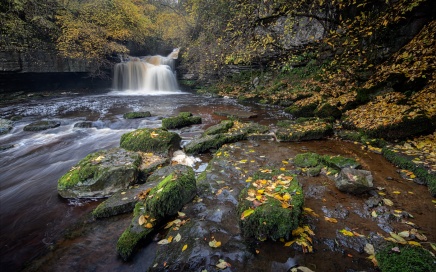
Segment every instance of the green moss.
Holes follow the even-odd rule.
[[[292,105],[284,110],[286,112],[296,117],[312,117],[314,116],[314,112],[318,105],[319,104],[314,103],[303,106]]]
[[[197,116],[192,116],[192,113],[186,112],[180,112],[178,116],[174,117],[164,118],[162,121],[162,128],[167,129],[176,129],[195,124],[201,124],[202,120],[201,117]]]
[[[171,149],[175,149],[179,148],[181,139],[179,135],[173,132],[169,132],[163,129],[155,129],[145,128],[143,129],[139,129],[129,133],[123,134],[120,141],[120,146],[128,150],[137,151],[148,152],[167,153]]]
[[[420,247],[392,245],[393,246],[388,246],[376,254],[376,258],[378,262],[380,270],[383,272],[425,272],[436,271],[436,258],[433,256],[426,250]],[[395,246],[399,247],[400,252],[395,252],[390,249]]]
[[[420,179],[427,184],[429,190],[432,196],[436,197],[436,175],[428,172],[427,170],[412,162],[412,160],[405,157],[393,151],[386,147],[382,148],[382,154],[386,159],[399,168],[404,169],[411,171]]]
[[[342,113],[338,108],[338,107],[331,105],[329,103],[325,103],[320,105],[314,111],[315,116],[322,118],[333,117],[334,119],[338,119],[341,117]]]
[[[211,135],[223,133],[227,132],[233,125],[235,123],[231,120],[224,120],[220,122],[220,123],[210,127],[208,129],[207,128],[203,134],[204,135]]]
[[[154,197],[148,199],[146,205],[146,210],[145,212],[156,218],[173,215],[177,213],[183,205],[192,199],[196,193],[196,187],[195,174],[191,168],[188,173],[179,175],[173,174],[169,175],[150,191],[149,195]]]
[[[318,118],[308,118],[300,119],[300,118],[295,121],[288,120],[278,122],[277,124],[279,128],[276,132],[277,139],[281,141],[303,141],[321,139],[328,136],[333,134],[333,129],[331,124],[322,120]]]
[[[339,170],[343,168],[356,168],[360,167],[360,164],[353,159],[344,157],[339,155],[335,156],[333,156],[325,155],[321,157],[322,162],[326,165],[333,168]]]
[[[304,153],[300,154],[297,154],[294,159],[294,163],[296,166],[305,168],[310,167],[314,167],[319,165],[321,161],[320,160],[320,155],[319,155],[315,153]]]
[[[152,114],[148,111],[144,112],[133,112],[125,113],[123,116],[124,119],[130,119],[141,118],[150,117],[151,115]]]
[[[98,152],[92,153],[88,155],[83,159],[75,166],[71,168],[69,172],[68,172],[59,179],[58,184],[58,189],[65,189],[72,188],[80,182],[82,182],[88,179],[94,179],[98,178],[101,174],[99,170],[99,163],[95,160],[100,156],[104,154],[103,150]]]
[[[247,200],[247,193],[251,190],[258,190],[253,185],[241,191],[238,209],[240,217],[247,210],[252,209],[254,210],[252,214],[240,220],[241,234],[247,238],[256,238],[260,240],[268,239],[276,240],[280,238],[284,238],[289,239],[292,235],[292,230],[298,228],[301,213],[304,200],[303,192],[301,187],[295,177],[287,187],[278,185],[275,190],[275,192],[282,195],[287,194],[291,195],[290,207],[286,208],[282,207],[282,202],[275,198],[268,195],[263,195],[266,199],[261,205],[255,206],[252,201]],[[269,174],[268,178],[271,179],[278,171],[274,171]],[[263,176],[264,178],[266,173],[261,173],[252,178]]]

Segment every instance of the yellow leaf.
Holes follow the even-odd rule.
[[[299,235],[305,231],[304,228],[300,227],[298,227],[298,228],[292,231],[292,235],[294,236],[298,236]]]
[[[290,241],[284,244],[285,247],[288,247],[292,245],[296,240],[291,240],[293,241]]]
[[[186,250],[188,247],[188,246],[189,245],[185,244],[182,249],[182,252]]]
[[[393,206],[394,203],[389,199],[384,198],[383,201],[385,205],[389,206]]]
[[[209,244],[210,247],[216,248],[220,246],[221,246],[221,242],[220,241],[216,241],[215,239],[209,242]]]
[[[151,223],[150,223],[148,223],[144,226],[149,229],[154,227],[153,226]]]
[[[420,246],[422,245],[418,242],[414,241],[408,241],[408,244],[414,246]]]
[[[283,195],[283,200],[287,201],[291,199],[291,197],[289,193],[287,193]]]
[[[173,236],[169,236],[167,239],[169,243],[171,243],[173,239]]]
[[[145,217],[143,216],[145,215],[141,215],[138,220],[138,224],[141,225],[142,225],[147,221]]]
[[[353,232],[349,231],[345,229],[343,229],[338,232],[341,232],[343,235],[348,236],[354,236]]]
[[[254,211],[254,209],[248,209],[244,211],[241,216],[241,220],[245,219],[247,217],[253,213]]]
[[[393,191],[394,194],[401,194],[401,192],[399,191]]]
[[[337,219],[333,218],[325,217],[325,220],[331,223],[337,223],[338,222]]]

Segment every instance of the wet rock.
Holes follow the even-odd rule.
[[[175,129],[184,127],[196,124],[201,124],[202,121],[200,116],[193,116],[192,113],[188,112],[180,112],[178,116],[166,118],[162,119],[162,128],[165,129]]]
[[[332,156],[326,155],[321,157],[322,162],[326,165],[333,168],[340,169],[347,168],[351,168],[355,169],[360,167],[359,163],[353,159],[337,155],[338,156]]]
[[[166,155],[170,152],[179,149],[181,140],[180,136],[176,133],[172,132],[162,129],[158,128],[154,129],[148,128],[140,129],[122,135],[120,142],[120,147],[133,151],[151,152],[155,152],[161,154]]]
[[[132,212],[135,206],[138,201],[138,195],[139,193],[155,186],[157,184],[153,182],[134,186],[125,190],[122,190],[114,194],[95,208],[92,213],[95,218],[103,218],[125,213]]]
[[[297,119],[297,121],[292,121],[290,120],[277,122],[278,128],[276,132],[276,136],[278,141],[300,141],[315,140],[324,138],[333,134],[333,129],[331,124],[320,119],[309,118],[307,119]]]
[[[93,127],[93,123],[89,121],[82,121],[84,122],[79,122],[74,124],[74,127],[77,128],[91,128]]]
[[[13,122],[10,120],[5,119],[1,118],[0,119],[0,135],[8,133],[12,128],[13,126]]]
[[[117,245],[117,251],[124,260],[128,260],[134,252],[138,243],[142,240],[146,240],[152,232],[160,227],[164,219],[170,216],[177,214],[186,203],[190,202],[197,192],[194,170],[190,167],[182,165],[168,166],[165,169],[155,175],[150,176],[150,181],[159,179],[161,173],[171,173],[159,181],[158,185],[148,192],[144,192],[143,198],[135,206],[133,218],[131,223],[118,240]]]
[[[347,236],[343,234],[338,230],[337,229],[336,236],[336,241],[340,246],[351,249],[363,254],[365,245],[368,243],[368,239],[366,237],[356,236]]]
[[[351,168],[345,168],[341,170],[339,175],[335,180],[336,187],[341,191],[352,194],[361,194],[370,190],[373,188],[373,179],[372,175],[370,171],[353,169]]]
[[[341,204],[339,203],[337,203],[334,208],[335,209],[329,209],[325,206],[322,206],[322,211],[323,211],[325,216],[333,218],[342,219],[346,218],[349,214],[349,210]]]
[[[256,123],[243,123],[235,121],[232,128],[227,131],[229,132],[210,135],[205,135],[194,139],[190,142],[184,147],[184,151],[189,154],[201,153],[211,149],[218,149],[223,145],[227,143],[232,143],[246,139],[252,134],[266,133],[270,130],[265,126],[260,125]]]
[[[13,148],[15,145],[11,144],[9,145],[1,145],[0,147],[0,151],[2,151]]]
[[[65,198],[89,198],[108,197],[114,193],[127,188],[136,182],[141,161],[141,157],[135,152],[130,152],[120,148],[112,148],[114,149],[100,151],[89,154],[58,180],[58,193]]]
[[[126,119],[131,119],[142,118],[151,117],[151,113],[148,111],[144,112],[130,112],[123,114],[123,118]]]
[[[139,167],[140,172],[138,178],[141,183],[146,181],[149,176],[157,169],[164,166],[168,165],[170,163],[170,159],[167,157],[162,155],[150,153],[151,152],[145,153],[147,152],[138,152],[140,155],[142,159],[141,165]]]
[[[233,125],[233,121],[231,120],[224,120],[217,124],[212,126],[208,128],[204,131],[203,135],[213,135],[228,132],[228,131]]]
[[[382,201],[382,198],[380,196],[376,195],[377,196],[373,196],[369,198],[369,199],[365,201],[365,205],[368,209],[372,209],[371,208],[379,206],[379,205]]]
[[[246,111],[230,110],[225,110],[221,111],[217,111],[213,113],[220,116],[230,117],[228,118],[245,119],[256,118],[257,116],[257,114],[250,112]]]
[[[247,188],[242,191],[240,195],[238,210],[241,218],[240,223],[242,235],[246,238],[255,238],[260,240],[271,239],[274,241],[280,238],[290,239],[292,233],[298,226],[304,198],[302,188],[296,179],[286,172],[279,174],[275,171],[271,171],[270,175],[260,174],[258,178],[262,180],[254,182]],[[276,187],[270,192],[268,191],[271,186]],[[268,182],[273,179],[275,182]],[[249,211],[250,215],[245,216]]]
[[[58,127],[62,124],[60,122],[56,121],[37,121],[25,126],[23,129],[25,131],[39,131],[46,130],[52,128]]]

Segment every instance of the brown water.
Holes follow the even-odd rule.
[[[115,246],[118,238],[130,221],[130,215],[95,222],[87,215],[102,200],[65,200],[58,197],[56,188],[58,179],[76,163],[88,154],[97,150],[118,146],[121,135],[137,128],[161,126],[160,117],[168,116],[181,111],[189,111],[202,117],[203,124],[178,131],[186,142],[205,128],[225,118],[212,112],[227,110],[247,110],[259,115],[252,120],[267,125],[287,117],[279,108],[251,104],[241,105],[230,99],[215,98],[187,93],[152,96],[124,95],[112,94],[67,94],[35,99],[27,99],[18,103],[3,104],[0,110],[0,117],[23,116],[9,134],[0,136],[0,146],[14,144],[13,148],[0,152],[0,271],[17,271],[33,260],[32,266],[44,271],[145,271],[153,262],[156,244],[152,243],[140,250],[130,262],[124,263],[117,257]],[[386,233],[386,226],[371,218],[363,205],[366,198],[352,197],[338,191],[326,177],[320,177],[309,179],[302,176],[301,181],[306,193],[305,206],[313,209],[320,217],[309,222],[316,227],[315,254],[301,254],[290,248],[284,248],[281,244],[265,242],[259,246],[260,253],[253,266],[261,267],[273,258],[278,263],[284,263],[290,257],[316,271],[345,271],[345,267],[371,271],[372,265],[366,258],[367,254],[334,248],[338,239],[337,230],[347,227],[365,235],[375,232]],[[373,173],[376,187],[385,187],[388,198],[394,201],[396,209],[406,210],[414,215],[413,222],[423,229],[430,242],[436,240],[435,208],[426,187],[417,185],[401,178],[396,169],[380,155],[364,151],[357,145],[334,140],[297,143],[279,143],[274,149],[268,145],[255,146],[257,153],[267,155],[270,160],[278,163],[299,153],[310,151],[322,154],[343,155],[358,159],[365,168]],[[30,122],[41,119],[53,119],[62,122],[60,127],[41,132],[25,132],[21,129]],[[154,117],[137,120],[124,120],[121,115],[130,111],[150,111]],[[347,214],[336,224],[328,223],[322,217],[336,213]],[[74,123],[85,120],[92,121],[95,127],[90,129],[73,128]],[[404,223],[393,223],[395,231],[406,230]],[[199,157],[202,161],[198,166],[206,164],[209,158],[205,155]],[[397,195],[393,191],[402,192]]]

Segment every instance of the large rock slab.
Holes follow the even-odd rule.
[[[58,127],[62,124],[60,122],[51,120],[42,120],[44,121],[40,121],[34,122],[25,126],[23,129],[25,131],[39,131],[46,130],[52,128]]]
[[[167,131],[167,130],[158,128],[154,129],[148,128],[140,129],[122,135],[120,142],[120,147],[133,151],[151,152],[155,152],[161,154],[168,155],[169,152],[179,149],[180,145],[181,137],[176,133]]]
[[[227,129],[227,132],[221,133],[212,134],[210,132],[194,139],[190,142],[184,147],[184,151],[189,154],[193,154],[200,153],[207,151],[211,149],[218,149],[223,145],[227,143],[233,143],[239,141],[248,139],[252,135],[264,134],[269,131],[268,127],[255,123],[251,122],[245,123],[234,121],[231,128]],[[213,128],[212,131],[216,131]],[[221,131],[225,131],[224,129]]]
[[[98,198],[107,197],[134,184],[137,180],[141,158],[136,152],[130,152],[120,148],[112,148],[114,149],[100,151],[90,154],[83,159],[58,180],[58,194],[65,198]]]
[[[177,115],[179,116],[164,118],[162,121],[162,128],[167,129],[175,129],[184,127],[196,124],[201,124],[202,120],[201,117],[197,116],[193,116],[192,113],[188,112],[182,112]]]
[[[129,226],[120,237],[117,243],[117,251],[123,260],[128,260],[134,252],[138,244],[142,240],[146,240],[152,232],[160,227],[164,219],[170,216],[174,216],[187,203],[191,201],[197,192],[195,173],[191,167],[183,165],[177,165],[173,166],[168,166],[158,170],[149,177],[150,182],[155,182],[159,180],[158,185],[149,190],[144,191],[141,197],[141,201],[137,202],[135,206],[133,218]]]

